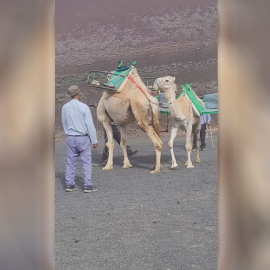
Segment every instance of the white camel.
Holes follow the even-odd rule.
[[[171,137],[169,142],[169,146],[172,158],[172,163],[171,168],[173,169],[177,167],[178,165],[175,158],[173,147],[173,143],[175,138],[177,134],[178,129],[181,125],[185,128],[186,132],[186,146],[187,154],[188,158],[185,164],[188,168],[194,168],[191,159],[192,145],[192,134],[195,135],[197,156],[196,157],[196,162],[200,162],[199,151],[199,135],[201,127],[201,117],[194,112],[191,100],[190,101],[185,92],[180,98],[176,99],[176,94],[177,88],[175,82],[175,77],[167,76],[156,79],[153,85],[153,90],[159,90],[160,92],[165,93],[168,102],[172,123]]]
[[[131,168],[132,166],[129,161],[126,149],[127,145],[126,140],[126,125],[136,120],[140,129],[147,133],[155,146],[156,154],[156,164],[155,169],[150,172],[153,173],[160,173],[160,166],[161,152],[163,144],[160,138],[159,111],[157,100],[148,92],[147,88],[140,78],[135,68],[132,66],[132,71],[125,85],[120,93],[113,93],[106,90],[103,94],[97,106],[97,115],[98,119],[103,125],[107,134],[108,140],[106,144],[109,150],[109,155],[107,163],[103,170],[113,170],[113,151],[114,145],[113,134],[111,124],[112,121],[117,124],[121,133],[121,144],[124,156],[124,163],[123,168]]]

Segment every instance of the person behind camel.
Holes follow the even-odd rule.
[[[68,89],[68,94],[72,99],[62,107],[62,122],[65,133],[67,136],[67,154],[66,175],[65,179],[66,185],[66,191],[70,192],[77,189],[75,185],[75,178],[76,164],[79,157],[81,158],[84,172],[84,192],[87,193],[98,189],[93,185],[91,178],[92,166],[91,145],[93,148],[97,148],[98,146],[96,131],[93,121],[90,109],[87,105],[79,101],[80,99],[80,90],[78,86],[74,85]]]
[[[209,115],[202,115],[201,118],[201,122],[200,139],[200,149],[203,151],[205,151],[206,145],[205,138],[206,132],[206,128],[209,124],[210,126],[211,116]],[[193,151],[196,151],[195,138],[194,136],[193,145]]]
[[[104,138],[105,144],[102,156],[101,162],[103,163],[107,162],[109,154],[109,151],[107,146],[106,145],[106,144],[108,140],[107,134],[104,128],[103,127],[104,134]],[[120,146],[121,140],[121,134],[118,128],[117,129],[117,124],[113,122],[111,122],[112,129],[113,133],[113,138]],[[134,155],[138,152],[137,150],[133,151],[132,151],[130,146],[128,144],[127,147],[127,153],[128,157],[130,157]]]
[[[207,115],[202,115],[201,118],[201,122],[200,139],[200,149],[203,151],[205,151],[206,145],[205,139],[206,131],[206,127],[210,125],[211,120],[211,116],[209,114]],[[196,140],[194,135],[193,146],[193,151],[196,151]],[[197,96],[201,99],[205,98],[204,97],[204,96],[200,94]]]

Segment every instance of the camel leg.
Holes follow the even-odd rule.
[[[201,120],[201,119],[200,117],[198,121],[193,127],[196,141],[196,162],[199,163],[201,162],[199,155],[199,151],[200,137]]]
[[[200,140],[199,133],[200,135],[200,130],[197,129],[197,127],[194,129],[193,130],[194,137],[196,148],[196,162],[199,163],[201,162],[199,155],[199,146]]]
[[[175,138],[177,134],[178,128],[178,126],[173,126],[171,131],[171,135],[169,143],[168,142],[169,148],[171,153],[172,161],[171,169],[173,169],[177,167],[179,165],[176,162],[176,161],[173,148],[173,143]]]
[[[152,141],[155,147],[156,153],[156,165],[155,169],[151,171],[152,174],[159,173],[161,168],[161,152],[163,145],[163,143],[157,134],[152,126],[149,126],[147,132],[147,133],[149,137]]]
[[[123,168],[131,168],[132,166],[129,161],[126,148],[127,148],[126,139],[126,125],[120,125],[119,127],[121,134],[121,141],[120,145],[123,151],[124,159],[124,163]]]
[[[199,155],[199,146],[200,142],[199,138],[199,134],[195,134],[196,144],[196,162],[199,163],[201,162]]]
[[[155,130],[154,127],[149,124],[149,118],[148,113],[145,109],[144,104],[135,103],[131,103],[132,113],[133,111],[134,117],[135,117],[140,128],[142,130],[147,133],[149,137],[152,141],[155,147],[156,153],[156,164],[155,169],[151,171],[152,174],[159,173],[161,168],[161,152],[163,145],[163,143],[160,138],[158,134]]]
[[[107,163],[103,170],[112,170],[113,168],[113,152],[114,144],[113,137],[113,133],[111,125],[111,120],[108,115],[105,108],[104,103],[104,101],[108,95],[106,92],[103,92],[102,96],[98,104],[97,109],[97,117],[100,122],[103,123],[104,128],[106,132],[108,140],[106,144],[106,147],[107,145],[109,151],[109,155]]]
[[[112,128],[110,122],[111,121],[102,122],[105,129],[107,136],[108,140],[106,144],[106,147],[107,145],[109,151],[109,155],[107,163],[105,167],[103,167],[103,170],[112,170],[113,168],[113,151],[114,147],[113,134]]]
[[[192,144],[191,136],[192,134],[192,127],[193,126],[189,125],[186,130],[186,145],[185,145],[186,147],[188,158],[187,162],[184,164],[187,165],[187,168],[194,168],[194,166],[192,164],[191,160]]]

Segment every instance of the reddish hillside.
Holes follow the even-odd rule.
[[[60,118],[59,111],[63,103],[67,101],[66,96],[62,97],[62,93],[66,92],[68,86],[76,83],[86,92],[86,102],[91,103],[98,101],[99,93],[93,91],[86,86],[86,76],[89,70],[97,69],[104,70],[112,70],[116,68],[118,60],[136,60],[140,76],[154,76],[175,75],[177,84],[193,83],[195,91],[204,92],[217,92],[217,0],[99,0],[56,0],[56,94],[61,95],[56,104],[56,125]],[[88,94],[92,92],[91,99]]]

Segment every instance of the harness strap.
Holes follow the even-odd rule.
[[[130,79],[133,84],[135,84],[136,87],[145,95],[149,102],[153,104],[158,105],[158,103],[155,103],[150,100],[143,89],[137,84],[133,78],[132,78],[129,74],[128,79]],[[148,89],[147,89],[149,94],[152,96],[151,91]]]
[[[186,120],[187,118],[188,120],[188,117],[184,118],[185,119],[179,120],[179,119],[175,117],[175,120],[178,122],[182,122]]]
[[[133,78],[129,75],[128,77],[133,83],[134,84],[135,84],[138,89],[146,96],[146,94],[144,90],[137,84]],[[147,89],[149,94],[152,96],[151,91],[148,89]]]

